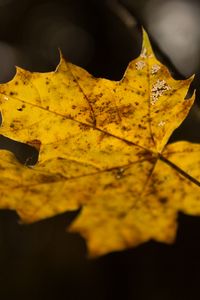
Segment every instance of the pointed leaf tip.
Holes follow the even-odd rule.
[[[153,52],[150,40],[148,35],[145,29],[142,26],[142,38],[143,40],[142,45],[142,49],[141,54],[145,54],[145,52],[149,52],[147,53],[151,52],[153,55]]]

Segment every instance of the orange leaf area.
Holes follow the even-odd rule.
[[[200,145],[187,142],[178,142],[166,145],[173,131],[180,125],[187,115],[194,101],[194,97],[184,100],[193,77],[186,80],[174,80],[165,66],[158,61],[153,52],[147,35],[143,32],[143,44],[140,56],[129,64],[124,76],[119,82],[94,77],[81,68],[67,62],[62,58],[55,72],[45,73],[33,73],[17,68],[17,73],[13,80],[0,86],[0,101],[2,117],[1,134],[17,141],[29,144],[40,151],[38,163],[31,167],[20,164],[10,152],[1,149],[0,166],[1,171],[0,188],[0,208],[7,208],[16,210],[24,222],[29,223],[67,211],[83,208],[68,230],[81,233],[87,243],[89,254],[95,256],[136,246],[150,239],[170,243],[174,240],[177,226],[177,215],[179,211],[194,215],[200,214]]]

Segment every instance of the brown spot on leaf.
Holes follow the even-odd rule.
[[[79,128],[83,131],[85,131],[90,130],[90,126],[89,126],[85,124],[79,124]]]
[[[62,177],[58,175],[54,174],[56,175],[49,175],[41,174],[38,179],[40,182],[45,183],[51,183],[56,182],[62,180]]]
[[[27,144],[33,147],[37,150],[39,151],[40,150],[41,142],[39,140],[35,139],[36,140],[27,141]]]
[[[8,95],[12,96],[17,95],[17,93],[12,91],[8,93],[10,94]]]
[[[129,104],[128,105],[124,105],[119,107],[120,113],[123,117],[127,118],[134,113],[135,109],[133,105]]]
[[[169,200],[165,197],[160,197],[162,198],[158,198],[158,201],[162,204],[166,204],[168,201]]]

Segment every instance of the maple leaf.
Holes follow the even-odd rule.
[[[67,211],[83,208],[68,230],[79,232],[86,239],[90,255],[98,255],[135,246],[150,239],[170,243],[174,240],[177,226],[177,215],[179,211],[194,215],[200,214],[200,145],[182,141],[167,145],[166,144],[174,129],[178,127],[187,115],[194,101],[194,95],[189,99],[184,99],[192,79],[182,80],[174,80],[165,66],[158,61],[153,53],[148,37],[144,32],[142,51],[139,57],[130,63],[121,81],[113,81],[94,77],[81,68],[67,62],[62,58],[55,72],[43,73],[33,73],[17,68],[16,76],[10,82],[0,85],[0,99],[2,118],[1,134],[15,140],[34,146],[40,150],[38,162],[33,168],[20,164],[10,152],[1,149],[0,166],[1,171],[0,188],[0,208],[16,209],[23,222],[29,223]]]

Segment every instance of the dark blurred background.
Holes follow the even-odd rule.
[[[148,31],[156,54],[161,61],[168,66],[174,78],[185,78],[195,73],[195,81],[190,90],[197,89],[196,104],[184,123],[174,134],[171,141],[183,139],[200,143],[200,111],[199,102],[200,40],[200,3],[196,1],[128,0],[64,0],[51,1],[39,0],[0,0],[0,82],[6,82],[15,75],[15,64],[31,71],[53,71],[59,61],[59,47],[66,59],[85,68],[94,75],[116,80],[121,78],[129,61],[139,54],[141,47],[141,24]],[[79,235],[66,233],[66,227],[79,212],[68,213],[30,225],[20,225],[18,216],[13,211],[0,211],[0,300],[13,299],[29,300],[58,299],[77,300],[81,299],[96,300],[119,299],[178,300],[195,299],[200,296],[199,286],[200,270],[200,218],[179,214],[179,226],[176,243],[172,245],[159,244],[152,241],[130,250],[114,253],[92,260],[87,259],[85,242]],[[12,149],[18,159],[24,162],[33,150],[23,145],[0,137],[0,148]]]

